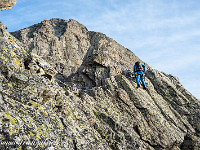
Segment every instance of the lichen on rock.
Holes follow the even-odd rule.
[[[199,149],[200,129],[199,123],[200,113],[200,102],[185,89],[177,78],[152,68],[146,64],[147,68],[145,81],[148,86],[147,90],[140,88],[136,88],[136,84],[135,79],[132,75],[132,68],[135,62],[141,60],[129,50],[120,45],[112,39],[101,33],[88,31],[86,27],[74,20],[50,19],[52,20],[45,20],[40,23],[19,31],[8,33],[4,25],[0,24],[0,105],[0,149],[75,149],[97,149],[101,150],[110,149],[117,150],[121,149],[156,150],[161,149],[165,150],[174,149]]]

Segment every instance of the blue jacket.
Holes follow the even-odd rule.
[[[136,71],[136,66],[134,64],[133,71],[134,71],[134,75],[136,75],[136,72],[138,72]],[[142,63],[143,71],[142,72],[145,72],[145,66]],[[141,71],[140,72],[141,72]]]

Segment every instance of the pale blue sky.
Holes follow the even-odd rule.
[[[58,18],[69,20],[70,19],[74,19],[81,23],[91,31],[101,32],[112,38],[125,47],[131,50],[144,61],[154,68],[169,74],[177,76],[186,89],[190,91],[195,96],[200,99],[200,80],[199,78],[200,72],[200,1],[198,0],[72,0],[18,0],[17,4],[10,10],[0,12],[0,20],[8,27],[8,31],[15,31],[32,25],[40,22],[45,19]]]

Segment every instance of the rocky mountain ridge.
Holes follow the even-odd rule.
[[[145,80],[148,86],[147,90],[136,88],[136,83],[131,74],[132,68],[135,62],[141,60],[129,50],[125,48],[112,39],[101,33],[89,31],[81,24],[74,20],[53,19],[49,20],[45,20],[40,23],[19,31],[14,32],[10,34],[5,30],[5,26],[2,23],[0,27],[1,73],[0,87],[1,107],[0,118],[2,123],[1,126],[0,140],[6,142],[11,141],[16,143],[12,145],[6,144],[0,144],[1,149],[91,149],[116,149],[130,150],[134,149],[165,150],[196,149],[200,149],[200,127],[199,123],[200,119],[200,102],[183,87],[177,78],[154,69],[146,64],[148,69]]]

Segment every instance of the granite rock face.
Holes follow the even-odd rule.
[[[1,0],[0,3],[0,10],[4,10],[11,9],[13,5],[15,5],[17,1],[18,0]]]
[[[60,19],[53,19],[49,20],[45,20],[38,24],[32,26],[28,28],[12,33],[15,37],[19,39],[23,44],[28,53],[32,52],[35,53],[51,64],[56,70],[66,78],[77,72],[84,72],[82,71],[85,67],[85,72],[90,68],[86,68],[89,64],[95,62],[95,65],[106,68],[113,67],[109,69],[111,69],[114,74],[119,73],[126,70],[132,70],[132,66],[135,60],[140,60],[131,51],[118,44],[113,40],[100,33],[92,32],[88,31],[87,28],[82,25],[76,21],[71,19],[69,21]]]
[[[0,101],[1,105],[0,110],[1,127],[0,138],[0,142],[1,149],[66,149],[103,150],[107,149],[120,150],[131,150],[135,149],[142,150],[146,149],[153,150],[161,150],[200,149],[200,101],[193,96],[182,86],[177,77],[172,76],[151,68],[146,63],[147,69],[145,80],[148,86],[147,90],[140,88],[136,88],[136,83],[132,73],[132,68],[135,62],[141,60],[129,50],[120,45],[112,39],[101,33],[88,31],[86,27],[74,20],[50,19],[52,20],[45,20],[40,23],[19,31],[12,33],[12,35],[5,30],[5,26],[1,23],[0,30],[0,59],[1,63],[0,68]]]

